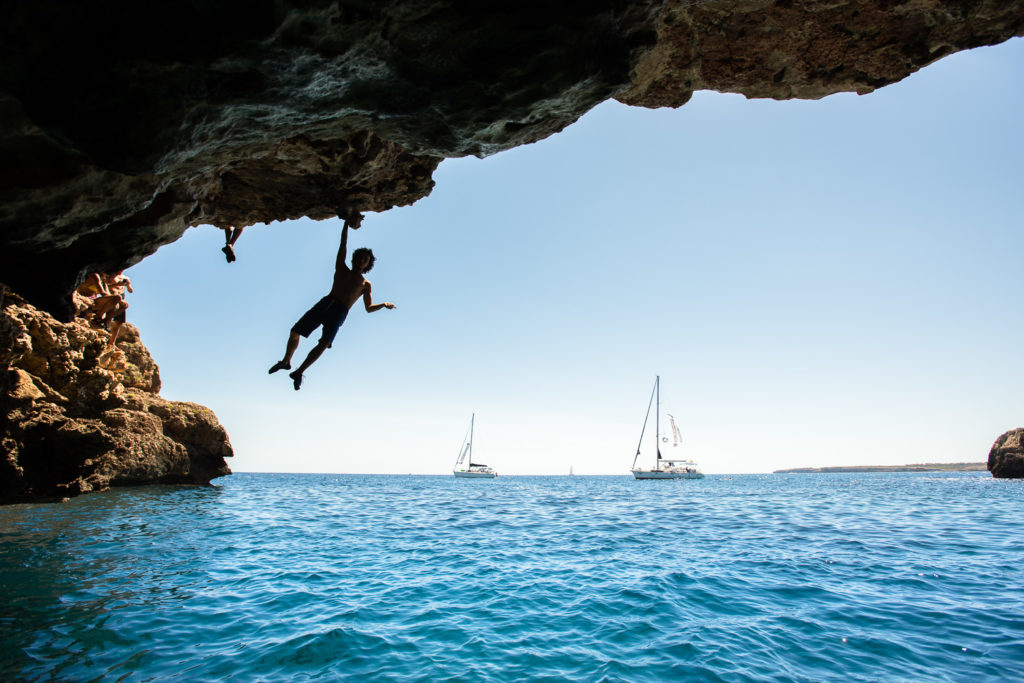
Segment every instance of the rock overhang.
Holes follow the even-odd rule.
[[[433,171],[445,157],[484,156],[542,139],[568,126],[592,107],[610,98],[646,107],[682,106],[696,89],[741,93],[749,97],[818,98],[837,92],[866,92],[901,79],[946,54],[1024,35],[1024,4],[1002,0],[817,1],[779,0],[524,2],[223,0],[217,3],[190,2],[108,3],[100,13],[94,6],[62,0],[8,5],[0,32],[5,48],[0,64],[0,277],[38,305],[67,318],[71,288],[89,271],[127,268],[197,224],[244,225],[304,217],[326,219],[349,207],[375,211],[411,204],[431,192]]]

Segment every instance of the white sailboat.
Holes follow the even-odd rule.
[[[674,416],[667,414],[667,432],[662,434],[660,427],[660,375],[656,379],[643,425],[637,450],[631,470],[636,479],[700,479],[704,477],[697,464],[692,460],[674,456],[682,441],[681,434],[675,422]],[[652,469],[638,468],[636,463],[640,456],[645,432],[652,404],[654,404],[656,413],[655,438],[656,463]],[[661,449],[663,445],[669,450],[669,457],[663,456]]]
[[[453,469],[453,476],[463,478],[494,478],[498,475],[495,470],[488,466],[483,464],[473,462],[472,455],[473,437],[475,417],[475,412],[471,418],[471,422],[468,433],[468,437],[464,441],[457,460]]]

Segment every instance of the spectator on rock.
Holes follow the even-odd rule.
[[[103,275],[102,279],[108,294],[97,298],[93,304],[91,322],[98,327],[110,330],[109,346],[114,345],[121,326],[126,320],[126,310],[129,305],[124,299],[125,291],[133,292],[130,279],[123,275],[123,270]]]

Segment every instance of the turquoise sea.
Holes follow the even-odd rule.
[[[65,503],[0,507],[0,680],[257,681],[354,680],[449,681],[749,681],[991,681],[1024,680],[1024,482],[994,480],[987,474],[899,474],[714,475],[699,481],[638,482],[622,477],[503,477],[496,480],[457,480],[452,477],[236,474],[207,487],[145,487],[84,496]]]

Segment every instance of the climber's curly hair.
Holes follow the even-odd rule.
[[[357,258],[364,254],[368,255],[368,265],[363,269],[363,273],[369,272],[373,268],[375,261],[375,257],[371,249],[363,247],[355,250],[352,255],[353,264]]]

